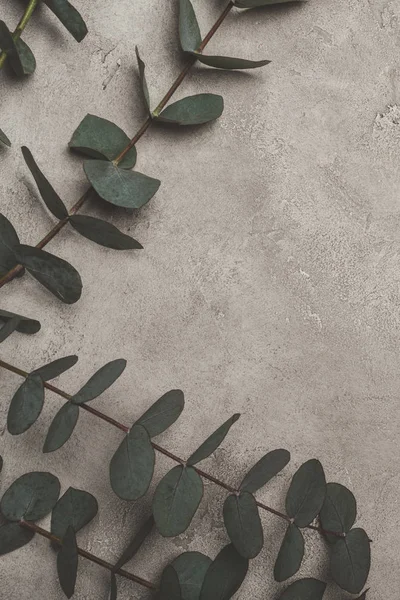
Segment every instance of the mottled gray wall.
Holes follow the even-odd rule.
[[[75,306],[63,306],[28,277],[1,290],[1,306],[41,318],[43,328],[35,338],[12,336],[1,348],[4,359],[29,369],[68,353],[78,353],[81,360],[72,372],[60,378],[59,386],[72,393],[101,364],[121,356],[128,358],[128,369],[116,385],[93,404],[129,425],[149,403],[173,386],[185,390],[187,409],[177,424],[159,440],[173,451],[185,455],[232,412],[241,411],[242,419],[206,467],[232,483],[269,448],[286,447],[292,452],[292,465],[258,496],[281,509],[291,473],[307,458],[320,457],[329,479],[351,486],[359,502],[359,522],[374,540],[369,600],[397,597],[400,584],[399,529],[400,239],[400,97],[400,2],[393,0],[312,0],[304,6],[230,15],[209,48],[252,58],[271,58],[272,64],[261,71],[227,74],[196,66],[176,97],[206,90],[224,94],[226,110],[219,122],[191,131],[151,130],[138,144],[138,168],[162,180],[160,191],[138,217],[92,206],[89,213],[104,216],[141,241],[146,250],[132,254],[104,250],[64,230],[48,249],[73,263],[83,276],[84,294]],[[74,0],[89,24],[90,35],[78,46],[43,7],[24,36],[38,56],[37,75],[21,83],[1,74],[0,125],[14,141],[13,149],[0,155],[1,207],[27,243],[36,243],[53,224],[42,206],[17,146],[27,144],[67,202],[71,206],[86,187],[80,160],[70,155],[65,144],[87,111],[113,120],[133,135],[144,118],[135,65],[134,44],[138,44],[147,63],[152,98],[160,99],[183,64],[177,44],[177,2],[173,0]],[[151,494],[135,505],[119,501],[110,490],[107,465],[122,436],[114,429],[83,413],[74,437],[59,453],[43,456],[40,451],[48,422],[60,406],[60,398],[49,394],[41,420],[24,436],[13,439],[6,431],[7,406],[19,378],[2,371],[1,452],[6,459],[2,486],[29,469],[53,470],[66,486],[83,487],[98,496],[101,509],[98,519],[79,537],[81,545],[113,562],[148,510]],[[199,512],[187,533],[167,542],[154,533],[138,559],[129,568],[146,577],[156,578],[165,559],[189,548],[214,554],[227,539],[221,521],[221,494],[210,483]],[[1,600],[62,599],[56,580],[53,554],[44,540],[36,538],[30,546],[0,561]],[[284,525],[268,514],[264,519],[267,540],[238,599],[272,600],[279,588],[270,575]],[[106,598],[107,572],[83,562],[76,597],[80,600]],[[326,576],[326,555],[317,535],[308,535],[303,574]],[[222,7],[218,0],[193,1],[204,31],[214,22]],[[20,3],[0,0],[0,15],[11,25],[19,19]],[[120,581],[121,599],[149,597],[132,583]],[[332,586],[326,600],[343,599]],[[171,464],[159,459],[157,477]]]

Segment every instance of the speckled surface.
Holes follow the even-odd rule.
[[[139,239],[146,249],[132,254],[107,251],[65,229],[48,248],[78,267],[84,282],[83,299],[74,306],[62,306],[27,276],[1,290],[1,307],[40,318],[43,330],[32,339],[17,334],[2,344],[1,357],[28,370],[71,352],[81,356],[78,365],[56,383],[72,393],[103,363],[121,356],[128,359],[128,368],[113,388],[92,404],[128,424],[166,390],[180,386],[185,392],[186,410],[176,425],[158,440],[172,451],[185,456],[217,425],[237,410],[243,415],[221,448],[204,467],[232,484],[267,450],[284,446],[292,452],[292,463],[258,498],[282,509],[290,476],[303,461],[316,456],[323,462],[328,479],[348,485],[358,498],[359,520],[374,541],[369,600],[397,597],[400,584],[399,533],[400,246],[400,3],[386,0],[312,0],[303,6],[231,14],[209,48],[250,58],[271,58],[272,65],[250,73],[223,73],[196,66],[176,97],[202,91],[222,93],[226,112],[217,123],[188,131],[150,130],[138,145],[138,169],[163,181],[159,193],[138,216],[91,205],[87,213],[101,215]],[[160,99],[183,64],[177,42],[177,2],[157,0],[74,0],[88,22],[90,33],[80,46],[67,35],[43,6],[24,35],[39,60],[36,75],[21,83],[1,73],[0,124],[15,144],[10,151],[0,151],[1,210],[12,220],[24,242],[35,244],[53,224],[42,206],[18,147],[27,144],[69,206],[86,187],[80,159],[69,154],[66,145],[74,129],[87,111],[113,120],[132,135],[144,119],[133,50],[137,43],[146,62],[152,98]],[[120,432],[84,413],[72,440],[59,453],[43,456],[40,451],[50,419],[60,406],[60,398],[49,393],[40,421],[25,435],[14,439],[6,431],[6,410],[19,378],[1,371],[0,448],[5,460],[2,489],[16,476],[33,469],[50,470],[59,476],[64,487],[82,487],[97,495],[100,515],[79,537],[80,545],[113,562],[148,512],[152,492],[134,505],[114,497],[108,481],[108,462],[121,439]],[[188,532],[176,539],[164,540],[155,532],[128,569],[155,581],[167,559],[188,548],[214,554],[227,541],[221,518],[223,494],[209,483],[200,509]],[[0,560],[0,600],[61,600],[53,552],[43,539],[35,539],[29,546]],[[283,523],[268,515],[264,517],[266,543],[238,597],[242,600],[274,600],[281,586],[273,582],[272,569],[283,532]],[[107,599],[108,573],[82,561],[76,596],[77,600]],[[318,535],[307,534],[303,575],[327,577],[327,558]],[[204,33],[223,7],[218,1],[194,0]],[[21,4],[0,0],[0,15],[11,26],[18,21]],[[151,597],[132,583],[120,580],[120,600]],[[171,463],[158,459],[155,483]],[[330,585],[326,600],[343,600],[337,588]]]

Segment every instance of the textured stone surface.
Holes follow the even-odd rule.
[[[146,249],[130,254],[105,250],[64,229],[48,249],[73,263],[83,276],[84,294],[75,306],[62,306],[27,276],[1,290],[1,306],[40,318],[43,330],[32,339],[16,334],[2,345],[2,358],[29,370],[66,353],[79,353],[80,361],[73,372],[62,376],[57,385],[72,392],[103,363],[121,356],[129,359],[125,375],[93,405],[129,425],[147,405],[173,386],[184,389],[187,407],[179,422],[159,440],[171,450],[185,456],[228,415],[240,410],[242,418],[206,468],[232,483],[269,448],[286,447],[292,452],[292,464],[258,496],[281,509],[290,476],[303,461],[316,456],[323,462],[328,478],[350,486],[359,501],[359,525],[365,527],[374,541],[369,600],[397,597],[400,584],[399,533],[399,470],[400,214],[399,209],[400,165],[400,4],[393,0],[312,0],[304,6],[231,14],[209,48],[252,58],[271,58],[273,64],[260,71],[227,74],[196,66],[176,97],[205,90],[224,94],[226,111],[216,124],[189,130],[151,129],[138,145],[138,168],[163,180],[159,193],[139,215],[92,205],[86,212],[101,215],[139,239]],[[113,120],[132,135],[144,119],[133,50],[137,43],[147,64],[152,99],[159,100],[183,64],[177,45],[177,1],[154,0],[74,0],[87,21],[91,34],[78,46],[43,6],[24,35],[39,60],[36,76],[21,83],[2,72],[0,125],[15,143],[11,151],[0,151],[1,210],[14,222],[23,241],[35,244],[52,225],[52,219],[42,206],[17,146],[28,145],[69,206],[86,187],[80,159],[69,154],[65,144],[87,111]],[[51,456],[40,453],[48,422],[61,405],[59,397],[49,394],[40,421],[23,437],[13,438],[6,431],[6,409],[19,378],[2,371],[2,401],[0,409],[0,448],[5,460],[2,489],[16,476],[33,469],[50,470],[60,477],[64,486],[84,487],[100,500],[99,518],[78,537],[80,544],[112,562],[148,512],[151,493],[134,505],[117,500],[108,483],[108,461],[121,440],[120,432],[84,413],[71,442]],[[211,483],[191,528],[177,539],[163,540],[155,532],[129,570],[156,580],[164,560],[190,548],[214,554],[226,540],[221,518],[222,495]],[[35,539],[30,546],[1,560],[1,599],[62,599],[56,578],[54,553],[43,539]],[[280,586],[272,581],[272,570],[284,526],[271,515],[264,516],[266,542],[238,599],[273,600]],[[82,560],[76,599],[107,598],[107,572]],[[307,534],[303,574],[327,577],[326,554],[317,535]],[[222,6],[219,1],[194,0],[204,32],[214,22]],[[0,0],[0,14],[11,26],[17,22],[22,3]],[[120,599],[151,597],[132,583],[120,580]],[[341,600],[344,596],[332,585],[326,600]],[[155,482],[171,463],[160,458]]]

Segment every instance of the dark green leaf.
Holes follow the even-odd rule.
[[[263,546],[263,531],[257,505],[253,496],[249,492],[245,492],[238,495],[230,495],[226,498],[223,509],[223,513],[224,521],[229,537],[239,554],[245,558],[255,558],[259,553]]]
[[[231,544],[222,549],[210,566],[206,574],[200,596],[200,600],[228,600],[238,591],[246,576],[248,568],[249,561],[241,556]]]
[[[127,171],[116,166],[112,163],[100,160],[88,160],[84,162],[84,170],[89,181],[99,196],[114,205],[130,209],[139,208],[145,204],[154,196],[158,189],[161,182],[136,171]]]
[[[39,368],[34,370],[32,374],[38,374],[43,381],[48,381],[57,377],[65,372],[71,368],[76,364],[78,360],[78,356],[74,355],[71,355],[55,360],[50,363]]]
[[[24,76],[24,68],[22,62],[12,35],[4,21],[0,20],[0,47],[2,51],[7,53],[8,60],[10,64],[16,75],[20,77]]]
[[[159,121],[181,125],[196,125],[203,124],[216,119],[220,117],[223,111],[224,105],[222,96],[211,94],[200,94],[184,98],[170,105],[162,111],[159,117]]]
[[[276,581],[281,582],[293,576],[300,569],[304,554],[304,539],[302,534],[298,527],[294,524],[290,524],[287,529],[274,567],[274,577]]]
[[[200,30],[192,4],[190,0],[180,0],[179,29],[180,41],[182,49],[189,52],[197,50],[202,41]]]
[[[0,526],[0,556],[1,556],[19,549],[29,543],[35,535],[33,531],[23,528],[17,523],[6,523]]]
[[[19,238],[12,224],[4,215],[0,213],[0,275],[4,275],[18,264],[18,260],[16,256],[19,246]]]
[[[85,23],[79,12],[66,0],[44,0],[45,3],[58,18],[65,27],[78,42],[81,42],[85,37],[88,31]]]
[[[229,57],[221,56],[209,56],[197,53],[194,53],[198,61],[209,66],[220,69],[224,69],[228,70],[233,69],[237,70],[258,68],[266,65],[272,62],[268,60],[254,61],[238,58]]]
[[[16,316],[7,321],[1,328],[0,331],[0,343],[1,343],[7,339],[13,332],[17,330],[18,327],[20,322],[19,318]]]
[[[112,385],[121,375],[125,369],[126,365],[126,359],[117,359],[112,361],[101,367],[73,397],[71,401],[77,405],[85,403],[94,399],[100,395]]]
[[[67,598],[71,598],[74,594],[78,568],[78,552],[75,532],[73,528],[69,526],[65,535],[63,538],[63,542],[57,556],[57,568],[60,585]]]
[[[337,483],[328,483],[326,497],[320,513],[320,520],[322,528],[326,530],[338,533],[348,533],[356,521],[357,509],[355,497],[349,489],[342,485]],[[335,543],[339,537],[327,535],[328,541]]]
[[[44,387],[42,378],[37,374],[33,373],[28,376],[14,395],[9,408],[7,422],[7,427],[10,434],[15,435],[20,435],[29,429],[36,421],[40,415],[43,407],[44,399]]]
[[[68,527],[72,527],[75,533],[82,529],[86,525],[97,515],[98,509],[98,504],[96,498],[88,492],[70,487],[58,501],[52,511],[51,524],[51,533],[61,539],[65,536]]]
[[[112,122],[106,119],[91,114],[87,114],[81,122],[73,134],[69,146],[70,149],[96,159],[105,159],[112,162],[125,148],[129,144],[130,139],[125,132]],[[136,162],[137,154],[136,149],[134,146],[122,160],[119,166],[122,168],[129,169],[133,168]]]
[[[11,142],[10,141],[4,132],[0,129],[0,142],[10,147],[11,146]]]
[[[201,478],[195,470],[190,467],[176,466],[163,477],[156,489],[153,500],[153,513],[156,524],[159,531],[164,537],[170,537],[178,535],[186,530],[189,526],[196,512],[202,498],[203,492],[203,483]]]
[[[60,492],[60,484],[58,478],[51,474],[46,472],[32,472],[24,475],[17,479],[8,489],[3,496],[1,502],[1,511],[5,518],[10,521],[36,521],[46,516],[52,509],[56,503]]]
[[[47,453],[55,451],[62,447],[70,438],[76,425],[79,415],[79,407],[69,401],[63,405],[54,418],[51,424],[44,443],[43,452]]]
[[[234,5],[240,8],[253,8],[265,6],[275,5],[285,3],[305,2],[308,0],[234,0]]]
[[[36,69],[36,60],[31,50],[27,44],[20,38],[15,43],[16,48],[23,68],[24,75],[29,75],[33,74]]]
[[[116,577],[114,573],[111,573],[110,590],[109,600],[117,600],[117,595],[118,591],[117,586],[117,581]]]
[[[138,419],[136,423],[142,425],[147,431],[150,437],[154,437],[165,431],[167,429],[176,421],[182,412],[184,407],[184,393],[180,390],[172,390],[164,394],[160,399],[159,399]]]
[[[141,244],[131,237],[123,233],[113,225],[103,220],[89,216],[79,215],[75,215],[68,218],[74,229],[80,233],[81,235],[98,244],[106,247],[118,250],[140,249],[144,248]]]
[[[17,318],[19,323],[16,329],[19,332],[26,334],[35,334],[40,330],[41,326],[40,322],[36,320],[32,319],[13,313],[4,310],[0,310],[0,321],[7,323],[10,320]]]
[[[118,571],[122,567],[135,556],[138,551],[147,537],[151,532],[154,526],[154,517],[151,515],[145,522],[138,532],[134,537],[126,548],[117,562],[114,567],[114,571]]]
[[[251,469],[244,478],[240,486],[240,491],[245,491],[253,493],[260,489],[282,470],[290,462],[290,454],[287,450],[281,449],[277,449],[268,453],[259,460]]]
[[[218,448],[225,438],[233,424],[240,418],[240,414],[235,414],[221,426],[210,436],[201,445],[189,458],[187,462],[188,466],[192,466],[208,457]]]
[[[146,79],[145,72],[145,64],[141,58],[139,52],[137,45],[135,48],[139,71],[139,75],[143,94],[146,104],[146,107],[149,113],[151,111],[150,98]]]
[[[319,513],[325,500],[326,492],[326,486],[325,475],[321,463],[315,459],[311,459],[302,465],[294,475],[286,497],[286,510],[289,517],[294,519],[295,524],[299,527],[307,527]]]
[[[122,442],[110,462],[110,480],[113,491],[122,499],[127,500],[136,500],[141,497],[146,493],[151,482],[154,470],[155,458],[155,452],[153,448],[148,434],[144,427],[138,425],[134,425]]]
[[[61,220],[68,217],[68,212],[62,200],[42,172],[35,161],[30,150],[26,147],[22,147],[21,150],[25,161],[34,178],[42,198],[47,207],[55,217]]]
[[[169,565],[164,570],[162,574],[159,591],[158,600],[181,600],[182,597],[180,585],[177,573],[173,567]]]
[[[370,568],[370,543],[366,532],[362,529],[353,529],[343,538],[339,538],[337,542],[332,546],[331,561],[331,574],[334,581],[344,590],[352,594],[357,594],[361,592],[367,580]]]
[[[74,267],[64,260],[40,249],[24,245],[20,245],[18,249],[18,259],[21,264],[26,267],[30,274],[52,293],[66,304],[72,304],[79,300],[82,290],[82,282],[79,274]]]
[[[322,600],[326,587],[326,583],[312,578],[304,578],[296,581],[286,588],[278,600]]]
[[[212,562],[210,558],[199,552],[185,552],[177,557],[171,564],[177,573],[180,585],[182,597],[182,600],[199,600],[202,587],[206,573]]]

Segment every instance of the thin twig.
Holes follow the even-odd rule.
[[[12,35],[14,42],[16,42],[21,36],[23,32],[30,20],[35,10],[39,0],[30,0],[22,17]],[[0,69],[2,69],[5,63],[7,56],[7,52],[3,50],[0,54]]]

